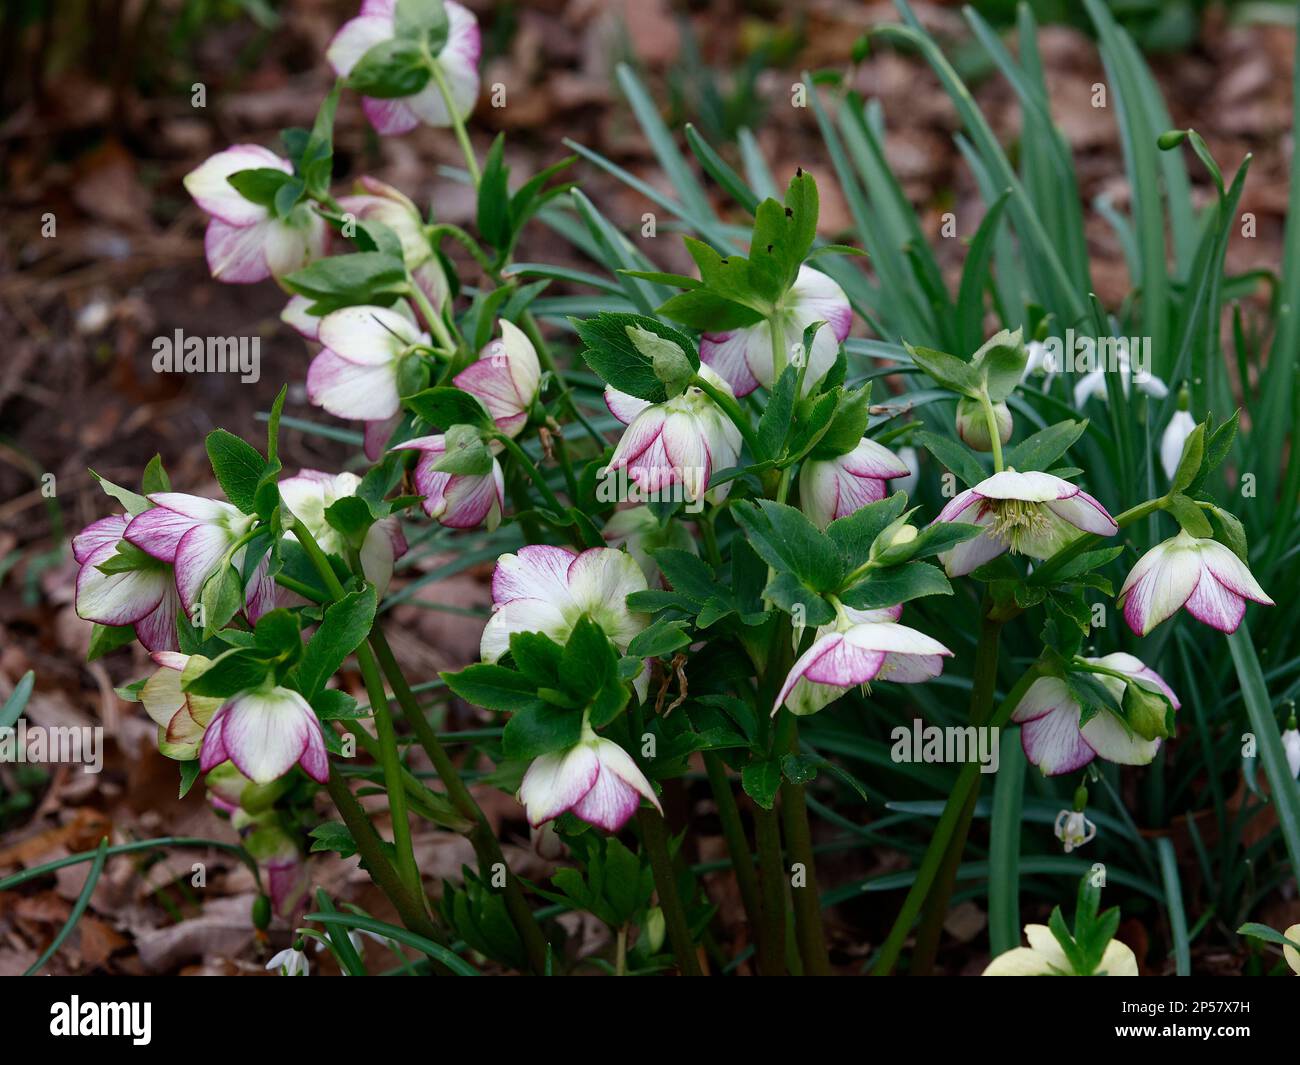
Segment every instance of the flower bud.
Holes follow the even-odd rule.
[[[885,565],[893,565],[907,560],[912,554],[914,542],[919,534],[917,528],[907,522],[905,518],[900,518],[884,530],[877,538],[871,547],[871,559]]]
[[[666,930],[666,922],[664,914],[660,907],[652,907],[647,911],[645,929],[647,945],[651,954],[659,953],[664,943]]]
[[[966,444],[975,450],[985,452],[992,450],[992,443],[985,411],[980,401],[964,397],[957,403],[956,428],[959,436]],[[1013,419],[1010,411],[1005,402],[1000,402],[993,405],[995,417],[997,423],[1000,443],[1006,444],[1010,438],[1013,430]]]
[[[1170,703],[1165,697],[1144,687],[1135,681],[1126,685],[1122,706],[1125,717],[1135,733],[1147,740],[1168,738],[1171,734],[1169,723]]]
[[[650,359],[655,377],[664,385],[670,398],[679,395],[688,387],[695,375],[695,369],[680,346],[668,339],[636,325],[630,325],[626,327],[628,337],[639,352]]]

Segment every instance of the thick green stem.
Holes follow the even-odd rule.
[[[805,883],[792,889],[796,936],[805,976],[829,976],[831,971],[821,912],[821,904],[804,785],[786,780],[781,787],[781,803],[783,824],[792,862],[803,865]],[[797,749],[797,741],[791,748]]]
[[[666,824],[662,816],[656,811],[643,808],[637,813],[642,837],[651,865],[655,884],[661,908],[664,914],[668,938],[682,976],[702,976],[683,906],[677,888],[676,878],[669,851]]]
[[[980,401],[986,422],[987,430],[990,435],[991,448],[995,473],[1003,470],[1003,457],[1000,431],[994,406],[986,390],[981,393]]]
[[[757,949],[759,974],[765,976],[781,976],[786,974],[785,954],[786,932],[786,915],[784,873],[781,851],[781,843],[777,815],[774,809],[765,809],[755,803],[753,810],[760,876],[761,916]]]
[[[759,928],[761,916],[758,882],[748,841],[728,775],[726,766],[716,752],[706,751],[702,754],[740,894],[747,922],[752,934]]]
[[[976,790],[980,764],[972,760],[964,765],[949,796],[908,894],[872,969],[873,975],[888,975],[893,971],[907,936],[938,874],[940,866],[972,791]],[[1031,684],[1045,673],[1042,664],[1036,662],[1022,676],[1000,705],[987,724],[993,728],[1003,728]]]
[[[399,704],[418,741],[430,759],[454,806],[474,826],[468,836],[475,850],[484,879],[491,883],[493,867],[499,864],[506,874],[504,893],[507,908],[528,954],[530,965],[537,974],[545,973],[548,951],[546,939],[527,902],[521,883],[511,871],[485,817],[423,712],[401,669],[381,629],[377,627],[371,631],[370,641]]]

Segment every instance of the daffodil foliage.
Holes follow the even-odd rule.
[[[807,86],[826,149],[778,185],[747,142],[745,178],[689,129],[707,191],[629,71],[619,76],[675,191],[633,186],[688,233],[638,239],[620,231],[573,182],[575,155],[525,180],[511,178],[501,138],[480,158],[465,128],[478,92],[479,26],[455,0],[367,0],[327,49],[339,79],[311,130],[286,130],[279,150],[236,144],[196,168],[185,184],[209,220],[206,253],[216,283],[278,282],[288,295],[283,317],[310,345],[305,391],[321,426],[359,449],[347,470],[284,471],[278,455],[282,391],[262,449],[222,429],[206,442],[219,495],[178,493],[155,460],[137,492],[100,480],[115,510],[76,537],[78,613],[96,623],[93,656],[139,638],[158,670],[124,691],[157,723],[160,750],[180,763],[181,794],[200,779],[266,869],[276,915],[324,937],[347,971],[364,970],[347,922],[333,908],[300,918],[310,850],[359,856],[432,970],[702,972],[702,943],[718,944],[713,884],[691,864],[703,815],[720,824],[759,973],[826,973],[849,963],[829,950],[821,907],[860,895],[881,914],[871,966],[890,973],[910,942],[912,971],[931,971],[967,837],[980,840],[981,732],[1001,759],[990,807],[990,973],[1132,975],[1140,964],[1086,877],[1071,930],[1057,911],[1020,946],[1019,864],[1022,839],[1095,854],[1174,909],[1175,859],[1133,826],[1162,828],[1188,782],[1220,799],[1232,770],[1216,737],[1241,735],[1214,685],[1234,667],[1288,847],[1300,841],[1293,776],[1244,618],[1268,605],[1296,536],[1262,524],[1238,485],[1259,452],[1215,361],[1224,232],[1241,189],[1235,181],[1182,237],[1204,233],[1170,285],[1165,262],[1144,260],[1136,324],[1091,300],[1072,173],[1049,124],[1026,138],[1025,173],[1014,171],[941,52],[910,15],[879,38],[907,38],[953,92],[988,199],[955,299],[887,167],[873,110],[854,94]],[[450,126],[478,207],[469,229],[442,222],[407,193],[366,175],[345,191],[335,170],[332,127],[339,109],[356,105],[384,137]],[[439,608],[437,574],[489,563],[491,608],[463,623],[482,627],[479,661],[437,676],[405,676],[384,635],[394,604]],[[905,890],[859,895],[866,885],[826,879],[814,842],[847,830],[914,860]],[[420,868],[411,834],[417,820],[469,837],[477,862],[453,883],[434,885]],[[547,872],[519,875],[481,801],[491,787],[513,796]],[[589,256],[591,270],[515,261],[521,235],[545,227]],[[826,242],[818,183],[837,181],[856,219],[852,244]],[[1022,70],[971,15],[998,65],[1017,70],[1028,123],[1048,123],[1028,58]],[[583,958],[556,916],[584,910],[609,930],[609,947]],[[955,729],[969,746],[906,751],[913,726]],[[657,270],[655,242],[683,242],[691,274]],[[1101,4],[1090,4],[1108,56],[1132,63]],[[479,728],[453,731],[431,704],[475,708]],[[1040,881],[1067,893],[1079,868],[1058,857]],[[274,968],[307,971],[293,949]],[[1153,163],[1143,125],[1128,134]],[[576,153],[634,183],[594,151]]]

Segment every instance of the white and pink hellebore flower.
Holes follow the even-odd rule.
[[[492,456],[490,472],[483,474],[455,474],[441,471],[435,468],[446,453],[446,436],[440,434],[415,438],[398,445],[392,450],[417,450],[420,454],[413,475],[416,488],[424,497],[423,508],[430,517],[449,528],[475,528],[484,524],[489,531],[497,529],[504,510],[504,475],[496,456]]]
[[[1154,547],[1140,558],[1121,587],[1117,602],[1134,634],[1144,635],[1184,607],[1195,618],[1225,633],[1234,633],[1244,616],[1247,600],[1271,606],[1274,602],[1261,588],[1247,567],[1231,549],[1209,538],[1196,538],[1181,530],[1177,535]]]
[[[1008,551],[1024,554],[1036,559],[1046,559],[1084,532],[1108,537],[1119,531],[1114,519],[1096,499],[1065,480],[1044,472],[1019,472],[1009,467],[961,493],[946,505],[935,520],[939,522],[962,522],[985,526],[985,531],[940,556],[949,577],[962,576]]]
[[[810,520],[823,530],[834,520],[852,514],[863,507],[881,500],[888,494],[889,479],[908,477],[910,471],[901,459],[879,443],[864,437],[852,451],[828,460],[810,460],[804,463],[800,473],[800,506]]]
[[[983,976],[1073,976],[1073,967],[1048,926],[1037,924],[1025,925],[1025,933],[1029,943],[1029,947],[1017,947],[994,958],[983,972]],[[1118,940],[1112,939],[1105,949],[1096,971],[1088,975],[1109,976],[1138,976],[1137,960],[1131,948]]]
[[[615,417],[628,426],[615,449],[608,467],[610,471],[626,470],[638,493],[650,500],[663,499],[667,490],[679,485],[686,501],[695,502],[704,497],[715,504],[725,498],[730,489],[730,481],[705,495],[713,472],[737,465],[742,440],[738,429],[704,391],[693,386],[662,403],[653,404],[607,386],[605,393],[606,404]],[[699,375],[722,390],[729,391],[727,384],[707,366],[701,365]]]
[[[149,717],[158,725],[158,742],[160,751],[167,757],[179,760],[191,760],[197,757],[203,736],[209,723],[221,704],[221,699],[196,695],[185,691],[182,683],[207,669],[212,661],[200,655],[187,655],[175,652],[155,652],[150,656],[160,668],[147,679],[140,692],[140,701]]]
[[[1027,759],[1048,777],[1076,771],[1097,758],[1123,765],[1145,765],[1152,761],[1160,745],[1160,738],[1144,739],[1114,714],[1102,709],[1080,728],[1081,706],[1071,697],[1064,680],[1058,677],[1041,677],[1032,684],[1013,713],[1012,720],[1021,724],[1021,742]],[[1106,674],[1092,674],[1121,704],[1127,683],[1135,683],[1147,691],[1164,695],[1176,711],[1181,707],[1177,696],[1161,677],[1137,658],[1124,652],[1116,652],[1102,657],[1084,659],[1089,663],[1125,674],[1129,681]]]
[[[204,736],[200,756],[200,769],[206,771],[228,760],[255,784],[265,784],[277,779],[299,764],[309,776],[323,784],[329,777],[328,756],[320,723],[307,701],[298,693],[282,687],[269,685],[237,693],[223,704],[212,719]]]
[[[74,602],[76,613],[85,620],[108,626],[133,625],[140,641],[149,651],[171,651],[177,648],[176,620],[180,602],[171,568],[161,564],[121,572],[105,573],[98,568],[116,555],[131,520],[125,515],[115,515],[95,521],[72,539],[72,552],[79,565]]]
[[[327,225],[306,203],[297,205],[286,219],[277,218],[268,207],[248,201],[228,180],[231,175],[244,170],[273,169],[292,174],[292,164],[264,147],[240,143],[211,157],[184,178],[185,188],[210,218],[205,235],[205,253],[213,279],[231,283],[252,283],[289,274],[324,254]]]
[[[434,58],[447,80],[458,118],[463,119],[472,111],[479,92],[478,64],[481,52],[480,29],[471,12],[454,0],[447,0],[445,5],[449,24],[446,44]],[[395,11],[398,0],[363,0],[359,15],[342,26],[327,48],[327,59],[337,74],[345,78],[371,47],[395,37]],[[370,123],[380,135],[398,135],[411,131],[422,123],[437,127],[451,126],[452,118],[436,83],[431,78],[423,88],[411,96],[390,99],[362,98],[362,107]]]
[[[855,610],[840,605],[835,622],[819,627],[814,644],[794,663],[772,707],[773,715],[784,705],[793,713],[802,717],[816,712],[855,686],[880,680],[901,683],[921,683],[941,674],[944,657],[952,657],[952,652],[933,638],[897,622],[902,606],[873,610]]]
[[[586,615],[600,627],[621,653],[625,653],[632,639],[648,626],[648,615],[630,610],[625,601],[632,592],[647,590],[646,578],[630,554],[609,548],[590,548],[579,554],[566,548],[531,544],[499,558],[492,581],[493,611],[481,636],[481,656],[487,662],[497,662],[508,650],[512,632],[539,632],[564,645],[579,620]],[[644,669],[633,684],[643,700],[649,684],[649,671]]]
[[[516,797],[525,808],[529,823],[535,828],[567,811],[592,825],[612,833],[618,832],[635,813],[643,797],[662,813],[662,809],[651,785],[634,761],[618,744],[597,735],[586,725],[580,743],[569,749],[544,755],[532,761],[523,779]]]
[[[350,471],[335,475],[316,470],[304,469],[297,475],[281,481],[278,485],[282,501],[295,517],[302,521],[324,551],[346,557],[346,545],[341,534],[327,522],[325,510],[339,499],[356,495],[362,480]],[[368,530],[359,552],[363,574],[381,597],[385,594],[391,579],[395,561],[405,553],[407,546],[398,518],[391,516],[375,522]]]
[[[171,563],[175,569],[175,583],[181,604],[192,619],[205,582],[215,571],[228,551],[252,528],[255,518],[244,514],[228,502],[175,492],[162,492],[148,496],[153,507],[134,517],[126,528],[125,539],[159,561]],[[242,564],[243,547],[232,555],[231,563],[237,568]],[[258,580],[254,576],[245,592],[251,596],[257,595]]]
[[[809,393],[835,364],[840,344],[848,337],[852,322],[852,307],[840,286],[826,275],[807,266],[802,266],[793,285],[783,298],[778,313],[785,346],[785,365],[793,364],[806,328],[818,320],[827,324],[816,333],[810,352],[804,353],[807,363],[802,394]],[[747,395],[760,386],[771,389],[776,379],[771,329],[765,321],[723,332],[703,334],[700,343],[700,358],[724,378],[737,396]]]
[[[541,373],[537,353],[523,330],[503,318],[500,322],[502,337],[487,344],[474,363],[455,376],[454,383],[480,400],[500,430],[510,436],[517,436],[527,423],[529,413],[538,395]]]
[[[352,306],[335,311],[321,318],[317,336],[323,348],[312,361],[306,376],[309,401],[338,417],[367,421],[383,421],[396,415],[400,408],[398,378],[400,362],[415,346],[428,343],[428,337],[419,330],[406,305],[398,303],[393,309],[374,306]]]

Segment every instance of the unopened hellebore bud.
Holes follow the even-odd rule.
[[[666,927],[666,920],[662,908],[654,907],[647,910],[645,930],[646,939],[651,953],[657,953],[662,947],[665,939]]]
[[[884,530],[872,545],[871,555],[873,560],[884,565],[896,564],[909,558],[913,550],[912,545],[918,535],[917,527],[907,523],[906,518],[900,518]]]
[[[1134,681],[1126,685],[1122,706],[1125,717],[1135,733],[1148,741],[1170,737],[1169,720],[1170,703],[1164,697],[1143,687]]]
[[[628,325],[626,329],[627,334],[638,351],[651,360],[653,371],[657,379],[664,384],[670,398],[681,394],[695,377],[695,369],[681,348],[674,342],[636,325]]]
[[[993,450],[986,413],[980,401],[968,398],[963,398],[958,402],[956,416],[956,429],[961,439],[974,450],[985,452]],[[1005,402],[998,402],[993,407],[998,428],[1000,443],[1006,444],[1010,438],[1013,430],[1013,419],[1010,411]]]
[[[484,476],[492,472],[492,453],[484,442],[478,429],[469,425],[454,425],[448,429],[445,435],[445,453],[432,465],[435,471],[456,476]]]

